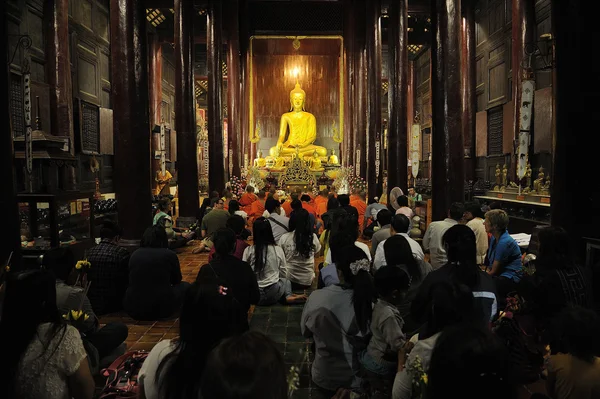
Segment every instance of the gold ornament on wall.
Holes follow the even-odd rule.
[[[261,130],[260,126],[260,122],[257,122],[257,124],[256,128],[253,132],[253,134],[250,140],[251,142],[251,143],[255,144],[259,142],[260,140],[260,130]]]
[[[343,139],[343,136],[341,132],[337,129],[335,121],[333,121],[332,126],[333,136],[333,140],[337,143],[342,143]]]

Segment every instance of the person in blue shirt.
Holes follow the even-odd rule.
[[[517,243],[509,234],[507,230],[509,217],[505,211],[500,209],[489,210],[485,215],[485,220],[484,224],[487,233],[491,234],[491,238],[487,254],[487,258],[488,274],[498,278],[497,283],[498,292],[501,294],[508,294],[520,280],[520,273],[522,269],[521,251]]]

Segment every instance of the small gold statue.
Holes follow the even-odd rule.
[[[532,179],[531,181],[532,175],[532,171],[531,166],[529,162],[528,161],[526,165],[525,178],[525,187],[523,191],[524,195],[531,192],[531,187]]]
[[[257,167],[262,168],[266,167],[266,158],[265,160],[262,156],[262,151],[260,150],[258,150],[257,157],[254,161],[254,166]]]
[[[540,166],[538,174],[538,178],[534,181],[533,185],[534,191],[537,194],[541,194],[544,184],[545,175],[543,170],[544,170],[542,166]]]
[[[542,187],[541,190],[541,195],[545,195],[548,196],[550,195],[550,182],[551,184],[550,178],[551,177],[547,176],[545,182]]]
[[[501,186],[501,172],[499,164],[497,164],[496,167],[495,173],[495,177],[496,185],[495,185],[493,190],[495,191],[499,191]]]
[[[329,156],[328,163],[329,165],[333,165],[335,166],[339,165],[339,160],[337,156],[336,154],[335,156],[335,149],[331,149],[331,155]]]
[[[502,186],[505,187],[507,186],[507,175],[508,171],[507,166],[506,164],[503,165],[502,174]]]
[[[313,156],[310,160],[310,167],[309,167],[311,171],[323,171],[324,169],[322,166],[321,160],[317,151],[313,151]]]

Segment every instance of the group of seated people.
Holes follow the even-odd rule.
[[[274,195],[265,195],[264,212],[248,222],[236,201],[217,197],[204,202],[198,214],[203,250],[210,250],[208,263],[202,266],[193,283],[184,282],[177,254],[170,248],[168,228],[160,220],[144,232],[139,248],[131,254],[118,245],[122,231],[114,224],[104,223],[100,243],[86,252],[92,266],[79,282],[72,253],[67,248],[47,252],[39,270],[4,273],[0,337],[2,346],[0,385],[10,398],[92,398],[94,387],[93,376],[105,359],[122,353],[128,327],[114,322],[100,328],[97,316],[124,309],[135,320],[156,320],[179,317],[179,338],[163,340],[151,350],[138,376],[141,398],[289,398],[288,370],[276,345],[264,335],[249,331],[248,312],[251,306],[305,303],[299,328],[304,336],[313,341],[312,383],[315,397],[445,398],[450,397],[511,399],[538,395],[522,391],[541,378],[548,398],[600,398],[599,317],[593,310],[590,272],[578,266],[570,250],[568,234],[558,226],[540,229],[535,274],[523,268],[520,249],[507,232],[508,216],[502,209],[483,212],[479,203],[451,204],[447,219],[430,223],[421,244],[409,236],[412,211],[401,194],[395,199],[397,207],[368,205],[355,207],[349,196],[322,193],[316,207],[299,195],[289,202],[290,213]],[[372,223],[371,248],[360,240],[361,234]],[[64,316],[80,310],[80,317],[65,324]],[[320,209],[315,218],[306,206]],[[323,255],[323,263],[315,266],[317,256]],[[316,284],[317,288],[307,297],[307,290]],[[248,242],[248,226],[252,231],[252,242]],[[317,218],[324,226],[317,230]]]

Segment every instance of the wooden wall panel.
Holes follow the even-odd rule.
[[[508,102],[503,105],[503,154],[510,154],[514,152],[513,149],[514,127],[513,125],[514,121],[514,104],[513,100]]]
[[[488,91],[489,95],[489,99],[488,100],[490,105],[500,102],[504,102],[506,99],[507,77],[506,76],[506,66],[505,62],[501,62],[496,65],[489,68],[489,87]]]
[[[552,152],[552,120],[553,116],[552,111],[552,88],[550,87],[535,91],[534,99],[534,128],[533,132],[534,146],[534,153],[548,152],[548,153]]]
[[[476,112],[476,157],[487,156],[487,135],[488,137],[487,128],[487,111]]]
[[[253,44],[253,67],[254,117],[255,127],[260,123],[261,137],[268,139],[265,144],[274,143],[279,134],[281,115],[290,110],[289,94],[296,82],[293,72],[296,67],[299,71],[298,80],[306,94],[305,110],[315,115],[317,123],[317,144],[328,147],[332,144],[333,130],[333,122],[339,130],[340,114],[339,61],[341,41],[329,39],[302,39],[300,49],[295,53],[290,39],[254,39]],[[266,146],[261,145],[261,150]]]

